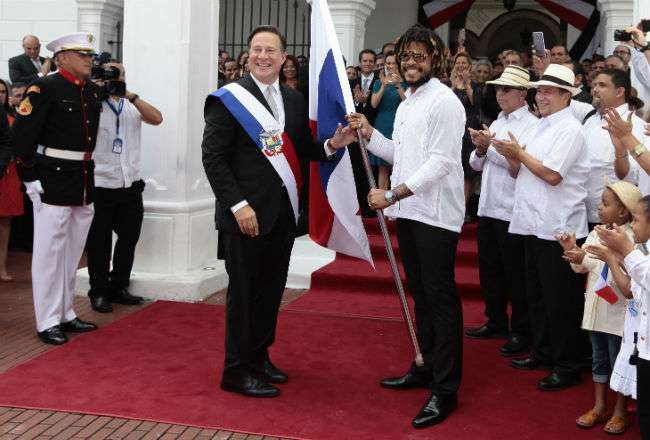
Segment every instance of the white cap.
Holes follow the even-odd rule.
[[[92,34],[87,32],[75,32],[77,33],[68,34],[55,39],[49,42],[46,47],[49,50],[54,53],[54,55],[64,51],[75,51],[95,54],[96,52],[92,43],[94,42],[94,38]]]

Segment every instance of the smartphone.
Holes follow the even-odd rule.
[[[650,19],[643,19],[645,20],[641,20],[640,25],[641,30],[645,33],[650,32]]]
[[[543,32],[533,32],[532,35],[533,45],[535,54],[542,59],[545,55],[546,51]]]
[[[458,33],[458,37],[457,39],[459,43],[464,43],[466,40],[466,32],[465,28],[461,28]]]
[[[385,65],[384,68],[384,75],[387,76],[389,75],[389,71],[388,66]]]

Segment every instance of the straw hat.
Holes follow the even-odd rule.
[[[612,190],[616,195],[628,211],[632,212],[643,195],[637,186],[625,181],[618,181],[611,183],[606,183],[606,187]]]
[[[529,83],[530,79],[530,75],[527,69],[513,65],[509,65],[504,70],[499,78],[490,81],[486,81],[487,84],[499,85],[504,86],[529,89],[530,85]]]
[[[574,97],[581,92],[581,89],[574,87],[575,80],[575,76],[572,70],[565,66],[557,64],[550,64],[545,71],[539,81],[529,83],[531,87],[548,86],[555,87],[569,91]]]

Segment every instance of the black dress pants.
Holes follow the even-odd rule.
[[[223,240],[223,249],[226,268],[229,278],[226,307],[226,352],[224,366],[224,373],[228,371],[245,370],[259,365],[268,358],[268,348],[274,343],[278,312],[285,287],[296,226],[289,198],[285,195],[284,202],[274,226],[268,234],[252,237],[239,233],[223,232],[220,236]]]
[[[419,372],[432,374],[432,392],[441,395],[455,394],[459,388],[462,372],[462,335],[463,323],[461,303],[456,290],[454,269],[456,252],[459,234],[448,230],[432,226],[416,221],[397,218],[397,235],[400,252],[407,279],[409,290],[414,298],[417,336],[423,356],[425,365]]]
[[[485,313],[488,318],[488,327],[506,330],[510,329],[512,334],[528,337],[530,333],[530,328],[525,288],[524,263],[524,245],[522,236],[508,233],[509,222],[488,217],[479,217],[477,236],[479,255],[479,268],[480,282],[486,305]],[[510,300],[512,309],[512,315],[509,323],[507,308],[508,300]]]
[[[373,217],[377,214],[368,207],[368,194],[370,190],[369,184],[363,163],[361,148],[358,143],[352,143],[347,148],[350,158],[356,189],[356,193],[361,213],[365,217]]]
[[[583,367],[590,348],[586,333],[581,328],[582,317],[584,305],[584,292],[585,282],[584,275],[575,273],[567,262],[562,259],[563,250],[557,241],[544,240],[533,236],[525,236],[526,289],[532,333],[533,355],[542,362],[552,365],[554,372],[576,374]]]
[[[110,296],[113,290],[125,288],[129,285],[135,250],[140,235],[143,218],[143,207],[142,192],[144,188],[144,181],[138,181],[128,188],[112,189],[96,187],[94,205],[95,212],[88,236],[86,245],[90,283],[91,289],[88,293],[90,297],[103,296]],[[112,270],[110,270],[113,231],[117,235],[112,262]]]
[[[638,419],[643,440],[650,440],[650,361],[638,357],[637,366],[637,411]]]

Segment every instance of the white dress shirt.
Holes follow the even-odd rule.
[[[584,129],[590,168],[587,184],[587,194],[586,204],[589,223],[600,223],[598,209],[607,178],[611,183],[619,180],[616,176],[614,167],[615,159],[615,148],[612,142],[608,131],[603,128],[607,123],[597,112],[584,123]],[[633,114],[633,134],[638,138],[643,136],[644,122],[638,117]],[[626,121],[629,114],[629,108],[627,104],[623,104],[615,109]],[[636,184],[638,179],[636,171],[632,171],[625,180],[629,180]],[[635,159],[629,157],[630,165],[632,170],[632,162],[636,163]]]
[[[481,184],[481,190],[478,208],[478,215],[482,217],[488,217],[505,221],[511,221],[514,199],[515,179],[510,175],[508,161],[491,145],[483,157],[478,157],[475,150],[471,153],[469,164],[475,171],[482,171]],[[512,132],[519,139],[529,128],[538,122],[538,118],[528,111],[528,105],[524,106],[507,115],[502,111],[498,117],[490,126],[490,131],[495,135],[496,139],[509,139],[508,132]]]
[[[100,118],[96,144],[93,156],[95,167],[95,186],[105,188],[129,188],[133,182],[140,179],[140,151],[142,118],[137,108],[126,99],[122,99],[123,109],[119,116],[119,137],[116,133],[117,117],[105,100],[102,104],[102,110]],[[122,150],[120,154],[113,152],[113,142],[118,136],[122,141]],[[115,108],[119,107],[119,102],[111,99],[111,102]]]
[[[632,280],[632,291],[640,319],[638,331],[637,347],[641,358],[650,361],[650,322],[648,314],[650,313],[650,261],[649,257],[644,255],[640,250],[636,249],[625,257],[624,261],[625,267]]]
[[[585,118],[589,113],[594,111],[595,109],[592,104],[579,101],[572,99],[570,102],[570,108],[572,113],[581,125]]]
[[[644,53],[636,49],[631,48],[631,61],[630,63],[635,74],[639,82],[645,87],[647,91],[650,91],[650,66],[649,62]]]
[[[251,77],[261,91],[262,95],[266,97],[267,88],[271,88],[271,93],[274,99],[278,113],[278,121],[283,130],[284,129],[285,121],[285,113],[283,101],[279,86],[279,77],[276,81],[269,85],[262,83],[256,79],[254,75],[251,74]]]
[[[572,110],[568,107],[542,119],[519,140],[519,145],[527,145],[526,151],[541,162],[546,167],[562,175],[562,181],[556,186],[551,185],[535,175],[522,164],[516,182],[513,215],[508,232],[524,235],[533,235],[541,239],[555,241],[557,234],[564,232],[574,232],[577,238],[587,237],[587,218],[585,200],[587,195],[586,186],[589,167],[584,134],[582,126],[572,115]]]
[[[361,88],[363,93],[367,95],[370,90],[370,87],[374,78],[374,73],[370,73],[367,77],[362,72],[360,75],[360,80]]]
[[[372,153],[393,164],[391,182],[394,187],[403,183],[414,193],[408,197],[389,207],[384,212],[389,216],[410,219],[459,233],[464,222],[465,203],[463,189],[463,173],[461,161],[462,138],[465,130],[465,111],[461,103],[453,92],[436,78],[432,78],[425,84],[419,87],[412,93],[410,89],[406,92],[406,98],[399,106],[396,113],[392,140],[385,138],[376,128],[367,147]]]

